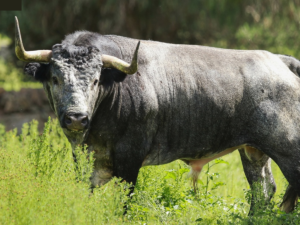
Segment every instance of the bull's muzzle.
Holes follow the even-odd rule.
[[[66,128],[72,131],[83,131],[83,130],[88,128],[89,122],[88,115],[84,113],[69,113],[64,116],[64,120],[63,121]]]

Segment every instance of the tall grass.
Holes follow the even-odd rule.
[[[237,152],[210,163],[210,170],[207,165],[198,183],[199,191],[195,193],[190,180],[187,176],[189,169],[186,165],[179,161],[160,166],[150,166],[141,168],[135,190],[130,201],[127,196],[129,184],[121,182],[116,178],[104,186],[95,188],[91,193],[89,179],[93,166],[93,156],[80,148],[75,151],[78,159],[77,166],[73,161],[71,147],[58,125],[57,120],[49,120],[46,124],[43,134],[39,134],[37,128],[37,122],[33,121],[29,124],[24,124],[21,135],[17,135],[16,129],[6,133],[4,127],[0,125],[0,224],[140,224],[277,224],[300,223],[298,210],[291,214],[286,214],[280,211],[277,206],[281,196],[286,186],[286,182],[277,166],[273,164],[273,169],[278,189],[277,193],[270,207],[259,212],[254,217],[248,218],[249,203],[248,205],[249,188]],[[129,202],[127,214],[123,216],[123,207],[125,202]]]

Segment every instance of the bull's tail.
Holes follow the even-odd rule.
[[[299,77],[300,77],[300,61],[297,59],[291,56],[286,55],[282,55],[278,54],[277,56],[284,62],[293,73]]]

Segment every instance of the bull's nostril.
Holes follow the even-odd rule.
[[[67,129],[75,131],[80,131],[86,129],[89,123],[89,121],[88,116],[81,113],[68,113],[70,114],[66,114],[64,118],[64,125],[65,125]]]
[[[69,117],[65,119],[65,123],[68,125],[72,124],[72,122],[71,117],[70,119]]]
[[[87,118],[88,117],[84,118],[83,118],[81,122],[82,125],[86,125],[88,121]]]

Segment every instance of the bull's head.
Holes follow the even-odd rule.
[[[27,62],[31,62],[25,67],[25,71],[35,76],[38,80],[42,81],[50,102],[51,106],[55,112],[65,133],[77,133],[81,138],[88,129],[93,113],[96,109],[99,100],[100,78],[102,68],[114,68],[126,74],[134,74],[137,70],[137,57],[139,42],[137,46],[131,64],[129,64],[113,56],[101,54],[97,48],[92,46],[87,47],[70,45],[66,46],[59,44],[53,46],[52,50],[25,51],[22,41],[18,21],[16,17],[16,41],[15,49],[17,57],[21,60]]]

